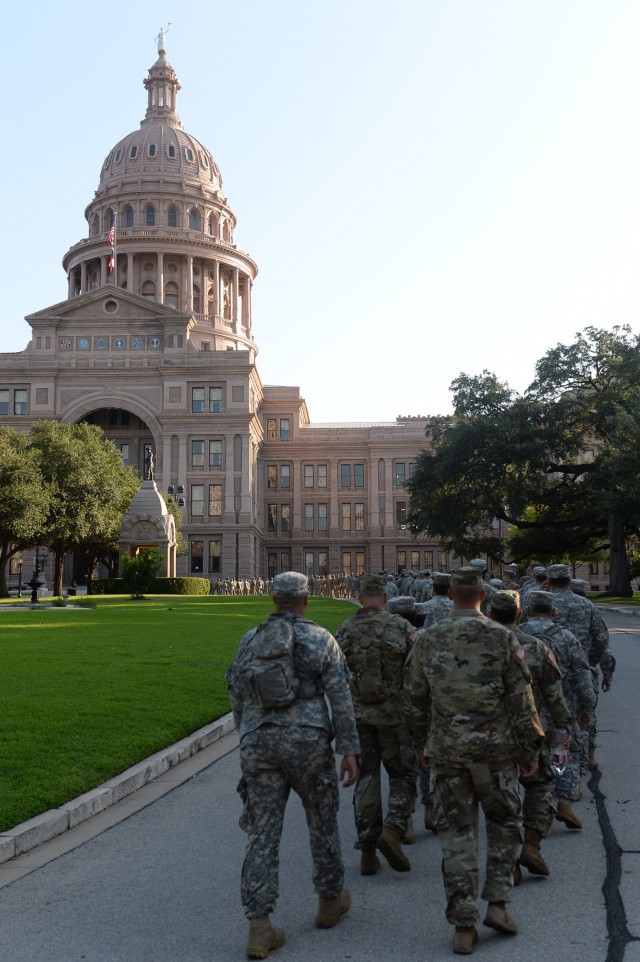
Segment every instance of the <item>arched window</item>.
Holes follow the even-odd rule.
[[[125,227],[132,228],[134,224],[134,214],[133,209],[129,206],[127,206],[124,211]]]
[[[147,281],[143,283],[141,293],[144,298],[151,301],[155,301],[155,285],[152,281]]]
[[[146,208],[145,213],[145,220],[146,226],[155,226],[155,208],[151,205]]]
[[[137,145],[133,145],[130,150],[130,157],[131,159],[135,159],[137,155],[138,149]]]
[[[215,220],[214,215],[210,215],[208,219],[208,232],[210,236],[215,236],[215,224],[216,224]]]
[[[165,305],[174,308],[178,309],[178,300],[179,290],[178,285],[174,282],[168,282],[165,286],[165,290],[164,301]]]
[[[198,285],[194,285],[193,290],[193,311],[196,313],[202,313],[202,302],[200,288]]]
[[[177,228],[178,224],[178,213],[176,207],[170,207],[168,210],[168,226],[172,228]]]
[[[198,212],[194,209],[189,210],[189,230],[199,230],[199,219]]]
[[[156,154],[157,148],[155,144],[150,144],[148,147],[148,156],[152,158],[156,156]]]
[[[111,227],[115,226],[115,212],[111,209],[108,213],[108,219],[109,227]]]
[[[173,159],[175,159],[176,155],[176,149],[175,145],[171,144],[170,143],[167,147],[167,154],[168,158]]]

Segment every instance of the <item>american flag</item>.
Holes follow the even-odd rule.
[[[109,236],[109,241],[111,252],[109,263],[109,273],[113,272],[115,264],[114,250],[115,244],[115,226],[110,227]]]

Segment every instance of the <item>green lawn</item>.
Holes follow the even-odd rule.
[[[0,613],[0,642],[3,688],[0,749],[0,832],[36,815],[91,789],[149,755],[226,713],[230,709],[224,676],[242,634],[274,610],[270,598],[149,596],[143,601],[100,596],[95,610],[32,610]],[[307,615],[332,631],[354,611],[352,603],[311,598]]]

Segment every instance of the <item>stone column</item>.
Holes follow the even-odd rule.
[[[219,262],[217,259],[214,263],[213,298],[213,310],[214,316],[218,316],[220,313],[220,267]]]
[[[233,268],[231,293],[232,301],[232,319],[233,329],[235,333],[239,333],[238,314],[239,286],[239,268]]]
[[[134,293],[134,257],[133,253],[127,253],[127,289],[130,293]]]
[[[87,266],[85,260],[81,264],[81,275],[80,288],[81,294],[87,293]]]
[[[164,304],[164,277],[163,254],[162,252],[158,252],[157,257],[157,279],[158,283],[157,298],[158,303]]]
[[[186,310],[189,312],[193,311],[193,255],[189,254],[187,257],[187,293],[186,291],[187,301]]]
[[[107,269],[109,256],[107,255],[100,258],[100,270],[101,274],[100,281],[100,286],[103,287],[107,285]]]

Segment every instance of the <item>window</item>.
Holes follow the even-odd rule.
[[[152,206],[148,206],[145,211],[145,220],[146,226],[155,226],[155,208]]]
[[[317,466],[317,488],[327,488],[327,464],[322,464]]]
[[[365,520],[364,503],[356,503],[354,507],[354,527],[356,531],[364,531],[365,527]]]
[[[209,543],[209,565],[208,567],[209,573],[221,573],[221,540],[211,540]]]
[[[341,556],[342,558],[342,575],[349,575],[352,573],[351,562],[351,551],[343,551]]]
[[[133,145],[130,150],[130,158],[134,160],[137,156],[138,149],[137,145]]]
[[[365,571],[365,551],[355,551],[355,570],[356,574],[363,574]]]
[[[286,464],[281,466],[280,470],[281,474],[281,489],[290,489],[290,465]]]
[[[424,553],[425,568],[429,570],[433,570],[433,551],[427,549]]]
[[[191,485],[191,516],[204,516],[204,485],[200,484],[195,485]]]
[[[267,440],[271,441],[275,441],[277,438],[276,432],[277,430],[276,423],[276,419],[267,419]]]
[[[278,517],[276,504],[268,504],[268,529],[269,533],[277,533],[277,517]]]
[[[167,219],[168,227],[173,228],[177,228],[178,214],[176,207],[169,207],[168,212]]]
[[[318,551],[318,574],[321,576],[326,576],[328,573],[328,553],[325,551]]]
[[[192,387],[192,413],[204,413],[204,401],[205,393],[203,387]]]
[[[340,468],[341,470],[341,487],[351,487],[351,464],[341,464]]]
[[[129,443],[120,444],[120,449],[123,462],[124,466],[129,466]]]
[[[16,389],[14,393],[14,415],[27,415],[27,389]]]
[[[277,465],[267,465],[267,489],[275,489],[277,486]]]
[[[10,393],[8,389],[0,389],[0,416],[4,416],[9,414],[9,409]]]
[[[353,465],[354,483],[355,487],[364,487],[364,463],[357,463]]]
[[[186,153],[186,159],[191,162],[193,162],[194,158],[193,150],[190,148],[186,148],[185,155]]]
[[[216,517],[222,517],[222,483],[209,484],[209,516]]]
[[[134,225],[134,213],[132,208],[129,205],[125,210],[125,228],[132,228]]]
[[[406,551],[401,550],[396,552],[396,565],[398,572],[406,569]]]
[[[411,571],[416,572],[420,571],[420,555],[419,551],[412,550],[410,554],[411,560]]]
[[[417,467],[417,463],[415,462],[409,462],[408,467],[408,476],[409,480],[412,478],[415,472]]]
[[[313,576],[314,568],[314,555],[312,551],[304,551],[304,573],[308,578]]]
[[[317,505],[318,509],[318,531],[327,531],[328,523],[328,505],[325,503],[321,503]]]
[[[290,552],[286,551],[287,552],[281,552],[280,559],[280,572],[286,572],[292,570],[291,559]]]
[[[204,440],[193,440],[191,444],[192,454],[192,467],[204,467],[205,444]]]
[[[304,488],[312,488],[314,483],[314,466],[306,463],[303,467]]]
[[[267,575],[269,579],[274,578],[277,573],[277,552],[268,552],[267,557]]]
[[[406,502],[396,502],[396,526],[401,528],[405,528],[406,526],[407,511]]]
[[[439,551],[438,556],[439,570],[445,572],[449,570],[448,565],[448,560],[447,553],[443,551]]]
[[[167,146],[167,155],[170,159],[174,159],[176,156],[176,149],[175,145],[171,144]]]
[[[221,413],[222,409],[222,387],[209,387],[209,413]]]
[[[290,528],[290,506],[287,502],[281,505],[281,532],[289,532]]]
[[[406,478],[405,475],[405,462],[395,462],[395,486],[404,486]]]
[[[341,531],[347,531],[351,530],[351,505],[348,503],[342,503],[341,506]]]
[[[222,440],[209,440],[209,466],[215,468],[222,467]]]
[[[290,423],[289,418],[280,418],[280,441],[289,441]]]
[[[309,532],[314,530],[314,505],[311,503],[306,503],[304,506],[304,530]]]
[[[148,153],[149,157],[155,157],[156,155],[157,149],[155,144],[150,144],[148,147]]]
[[[190,554],[191,558],[191,571],[195,573],[203,573],[203,540],[196,540],[191,542]]]
[[[189,211],[189,230],[199,230],[199,221],[198,214],[196,210],[193,209]]]

